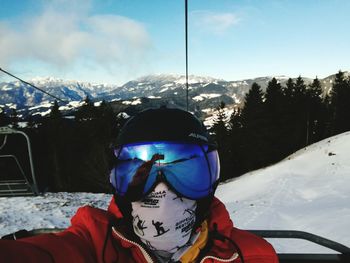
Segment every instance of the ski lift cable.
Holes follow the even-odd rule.
[[[188,79],[188,0],[185,0],[185,46],[186,70],[186,106],[188,112],[189,110],[189,101],[188,94],[189,90]]]
[[[30,86],[48,95],[54,98],[59,101],[64,102],[62,103],[67,103],[67,102],[61,99],[56,96],[55,96],[44,90],[28,82],[23,80],[7,71],[1,68],[0,67],[0,71],[1,71],[6,74],[20,81],[25,84]]]

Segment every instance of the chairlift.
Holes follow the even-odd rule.
[[[4,148],[7,143],[8,136],[19,134],[24,136],[26,140],[27,144],[27,151],[29,159],[30,170],[31,174],[31,180],[27,177],[16,155],[12,154],[0,154],[0,159],[10,159],[14,161],[22,178],[20,179],[8,179],[10,178],[0,180],[0,197],[9,196],[39,195],[37,182],[35,176],[30,140],[27,134],[23,132],[9,127],[5,126],[0,128],[0,135],[4,135],[4,139],[0,146],[0,151]]]

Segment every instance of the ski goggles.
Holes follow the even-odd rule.
[[[110,182],[114,187],[118,195],[123,196],[127,193],[129,187],[142,167],[156,156],[159,156],[150,166],[143,184],[142,196],[146,196],[154,187],[159,181],[163,180],[177,193],[187,198],[195,200],[203,198],[213,193],[218,182],[220,170],[219,157],[217,151],[208,145],[168,142],[151,142],[149,143],[130,144],[115,148],[114,153],[117,158],[115,166],[112,171],[110,177]]]

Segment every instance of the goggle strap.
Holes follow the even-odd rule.
[[[204,148],[203,145],[200,145],[200,149],[201,148],[203,152],[207,163],[208,169],[210,176],[210,182],[209,180],[210,184],[211,184],[213,180],[212,181],[213,177],[212,179],[212,173],[209,160],[207,154],[207,153]],[[211,190],[213,190],[212,188]]]

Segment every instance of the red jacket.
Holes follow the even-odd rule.
[[[76,214],[71,221],[72,225],[64,231],[56,234],[47,234],[21,239],[14,241],[4,240],[0,240],[0,262],[24,262],[28,263],[35,262],[46,262],[65,263],[69,262],[82,263],[99,262],[104,263],[117,262],[121,263],[136,262],[150,262],[151,259],[156,262],[149,252],[147,252],[143,245],[131,240],[123,231],[123,225],[119,226],[111,226],[110,222],[122,218],[122,215],[113,199],[107,211],[87,206],[78,209]],[[211,215],[208,221],[209,233],[213,233],[214,225],[217,225],[218,236],[225,236],[230,238],[239,247],[245,263],[277,263],[278,259],[272,246],[263,239],[248,232],[235,228],[224,205],[219,200],[215,198],[212,203],[211,208]],[[207,263],[212,262],[241,262],[234,244],[226,239],[221,240],[212,238],[213,244],[205,256],[195,261]]]

